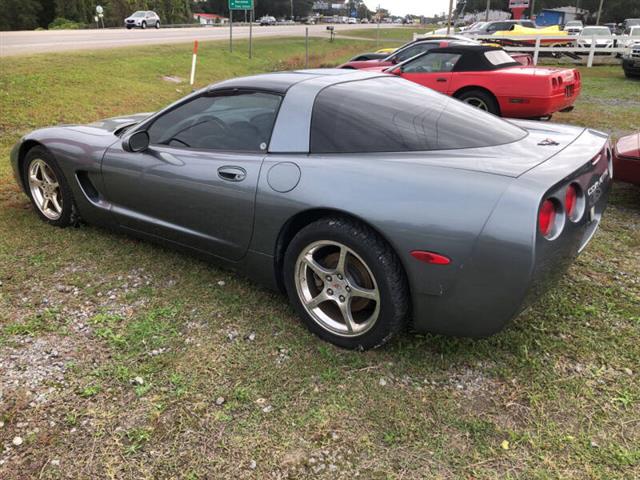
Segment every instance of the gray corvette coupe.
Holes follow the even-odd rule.
[[[484,336],[498,331],[566,269],[595,233],[605,209],[612,172],[611,149],[607,135],[589,129],[545,123],[504,120],[397,77],[351,70],[311,70],[267,74],[225,81],[200,90],[154,114],[135,115],[82,125],[38,129],[22,138],[10,154],[15,176],[44,221],[61,228],[82,220],[194,251],[267,285],[285,291],[305,325],[322,338],[343,347],[363,349],[380,346],[404,328],[455,335]]]

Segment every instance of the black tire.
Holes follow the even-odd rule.
[[[160,21],[157,21],[155,25],[155,28],[158,29],[160,28]]]
[[[126,27],[127,31],[128,30],[132,29],[132,27],[128,25]]]
[[[496,115],[500,116],[500,112],[498,104],[494,97],[489,93],[483,90],[478,89],[474,89],[465,91],[455,97],[471,105],[476,106],[480,103],[486,105],[486,108],[480,108]]]
[[[378,347],[384,344],[406,327],[410,309],[410,301],[408,284],[404,271],[398,258],[390,246],[374,231],[360,222],[342,217],[328,217],[313,222],[298,232],[289,244],[285,253],[283,273],[285,287],[290,301],[308,329],[324,340],[346,349],[365,350]],[[342,336],[331,331],[322,326],[308,313],[299,296],[296,286],[296,264],[299,256],[312,244],[319,241],[339,242],[355,252],[365,263],[370,270],[378,287],[380,301],[378,317],[369,329],[357,336]]]
[[[147,25],[146,21],[143,21],[141,24],[141,28],[144,29],[148,28],[147,27]]]
[[[29,150],[25,157],[22,170],[23,182],[26,187],[25,189],[33,205],[34,209],[41,219],[54,226],[63,228],[76,224],[75,208],[71,191],[65,177],[53,155],[45,148],[40,146],[36,146]],[[62,202],[62,211],[58,219],[52,219],[45,216],[37,205],[29,186],[29,170],[34,161],[42,159],[53,172],[59,185],[60,194]]]

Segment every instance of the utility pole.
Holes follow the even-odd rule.
[[[485,17],[485,21],[488,22],[489,20],[489,15],[491,0],[487,0],[487,3]]]
[[[293,0],[290,0],[291,19],[292,20],[294,19],[293,2]]]
[[[600,21],[604,0],[600,0],[600,2],[597,17],[596,25],[600,25]]]
[[[453,0],[450,0],[449,3],[449,11],[447,25],[447,35],[449,35],[450,34],[452,17],[453,7]]]
[[[532,0],[531,3],[529,15],[530,20],[531,18],[532,20],[535,14],[535,0]]]

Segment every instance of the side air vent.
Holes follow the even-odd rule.
[[[94,185],[91,180],[88,172],[84,171],[80,171],[75,174],[82,189],[84,193],[92,202],[97,203],[101,200],[100,194]]]

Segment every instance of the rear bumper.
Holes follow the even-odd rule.
[[[640,186],[640,159],[628,158],[616,155],[613,160],[614,170],[613,176],[616,181],[618,180],[634,184]]]
[[[581,89],[581,84],[577,83],[573,85],[573,90],[570,96],[563,92],[543,97],[523,97],[523,103],[519,97],[509,96],[498,97],[502,116],[512,118],[532,118],[548,116],[572,106],[580,95]]]
[[[608,144],[606,136],[585,130],[573,143],[547,161],[516,179],[503,195],[487,222],[474,247],[471,257],[460,267],[458,276],[449,288],[440,296],[414,295],[414,326],[416,330],[449,335],[481,337],[496,333],[561,277],[576,257],[587,245],[597,230],[607,203],[610,186],[609,164],[605,148]],[[580,216],[574,221],[562,216],[564,223],[556,239],[548,240],[539,234],[537,223],[539,207],[544,200],[551,197],[564,204],[564,195],[569,183],[577,183],[583,193]],[[597,162],[591,161],[603,152],[605,156]]]

